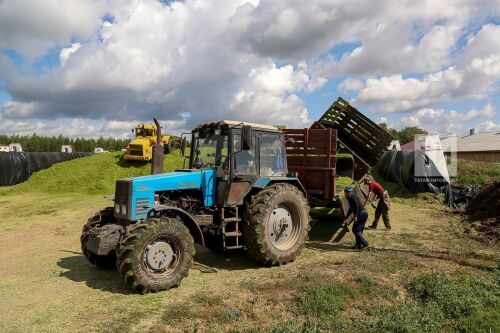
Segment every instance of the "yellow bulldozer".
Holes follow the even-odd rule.
[[[138,124],[132,131],[135,135],[135,139],[129,143],[127,148],[123,156],[125,160],[145,161],[149,161],[152,159],[153,151],[153,146],[159,139],[157,136],[157,128],[155,124]],[[161,144],[164,148],[164,153],[166,154],[170,153],[172,146],[172,136],[168,135],[163,135],[161,138]]]

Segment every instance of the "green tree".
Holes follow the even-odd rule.
[[[415,139],[415,135],[422,134],[427,134],[429,133],[425,130],[414,126],[410,127],[406,127],[400,131],[398,133],[398,140],[399,140],[401,144],[405,144],[414,140]]]

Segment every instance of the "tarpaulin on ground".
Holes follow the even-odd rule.
[[[30,177],[33,172],[48,168],[53,164],[78,158],[91,155],[91,153],[75,152],[76,153],[53,152],[0,152],[0,186],[11,186],[25,181]]]
[[[379,168],[381,177],[386,180],[397,183],[406,188],[414,192],[430,192],[439,193],[441,187],[448,185],[448,181],[442,176],[433,161],[427,157],[424,151],[417,150],[415,151],[386,151],[376,166]]]

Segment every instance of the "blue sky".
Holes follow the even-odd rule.
[[[500,23],[497,1],[486,1],[478,5],[475,1],[457,0],[442,2],[367,1],[321,0],[307,2],[283,1],[206,1],[202,6],[194,1],[110,1],[71,0],[56,4],[49,1],[6,0],[0,4],[0,133],[84,136],[127,136],[136,122],[160,118],[168,132],[177,133],[190,128],[199,122],[223,118],[231,118],[304,128],[320,116],[341,95],[373,120],[387,122],[391,127],[418,126],[435,133],[465,133],[473,126],[478,131],[500,131],[500,85]],[[21,13],[24,3],[33,6],[33,13]]]

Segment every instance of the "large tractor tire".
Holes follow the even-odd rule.
[[[138,223],[132,227],[117,248],[117,264],[119,271],[125,282],[140,293],[155,292],[168,289],[178,285],[183,278],[188,276],[189,269],[192,264],[195,252],[193,239],[186,226],[176,219],[163,217],[159,218],[152,218]]]
[[[309,227],[309,207],[306,198],[298,188],[290,184],[281,183],[272,185],[252,196],[247,208],[246,215],[245,244],[250,254],[259,262],[266,265],[280,265],[293,261],[302,249],[307,238]]]
[[[117,252],[113,251],[107,255],[98,255],[89,251],[87,247],[89,237],[94,227],[100,227],[110,223],[116,223],[115,219],[113,215],[113,207],[106,207],[106,208],[98,212],[90,218],[83,228],[80,240],[81,240],[81,248],[84,255],[89,262],[94,265],[101,268],[108,269],[116,268],[116,253]]]

